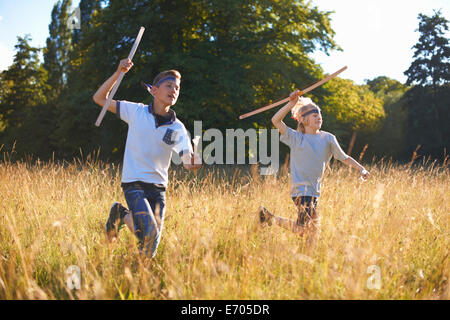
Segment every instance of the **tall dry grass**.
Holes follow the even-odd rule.
[[[427,166],[415,167],[379,163],[370,167],[371,177],[367,182],[360,181],[356,173],[335,164],[326,174],[319,206],[322,222],[321,236],[315,249],[308,246],[303,238],[277,226],[260,227],[255,211],[262,204],[277,215],[296,218],[296,210],[289,196],[288,174],[260,177],[255,170],[204,168],[196,173],[173,169],[168,190],[165,227],[157,256],[153,261],[139,255],[135,238],[125,227],[116,242],[108,243],[105,237],[104,226],[111,204],[115,201],[125,202],[120,185],[120,170],[117,166],[91,159],[87,161],[58,164],[52,162],[29,164],[22,162],[14,163],[4,160],[0,163],[0,299],[449,299],[450,180],[448,167]],[[67,270],[73,264],[81,269],[81,288],[72,290],[67,287]],[[379,270],[379,288],[369,285],[376,275],[373,268]]]

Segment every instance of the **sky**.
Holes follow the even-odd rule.
[[[450,0],[312,0],[312,4],[316,6],[323,11],[335,11],[330,15],[332,29],[336,32],[335,41],[344,51],[331,51],[329,55],[319,52],[312,55],[315,61],[320,64],[326,73],[332,73],[344,66],[348,66],[347,70],[341,74],[342,78],[350,79],[359,84],[363,84],[366,79],[372,79],[378,76],[387,76],[403,83],[407,80],[403,72],[409,68],[413,58],[413,52],[412,48],[419,38],[418,27],[418,13],[433,15],[433,9],[437,10],[442,9],[442,15],[450,21]],[[31,45],[37,47],[44,47],[48,32],[48,28],[51,18],[51,11],[57,0],[0,0],[0,70],[5,70],[12,63],[18,36],[30,35],[32,39]],[[79,0],[73,0],[74,5],[78,6]]]
[[[406,76],[402,73],[407,70],[412,63],[414,51],[412,47],[418,42],[420,34],[416,31],[419,25],[418,14],[422,13],[431,16],[435,13],[432,11],[442,9],[441,14],[450,22],[450,0],[378,0],[374,1],[362,0],[313,0],[314,4],[324,11],[336,11],[331,16],[331,27],[336,32],[335,41],[344,51],[334,51],[328,56],[320,52],[313,56],[327,73],[331,73],[343,66],[348,66],[347,70],[341,74],[342,78],[350,79],[359,84],[364,84],[366,79],[373,79],[379,76],[385,76],[406,83]],[[450,32],[447,32],[447,37],[450,37]]]
[[[31,45],[35,47],[44,47],[49,33],[48,25],[51,23],[51,12],[54,5],[59,1],[55,0],[0,0],[0,70],[5,70],[8,66],[12,64],[15,51],[15,46],[17,43],[17,36],[23,36],[28,34],[32,37]],[[78,6],[80,0],[72,0],[74,5]]]

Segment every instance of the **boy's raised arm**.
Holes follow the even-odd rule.
[[[128,59],[121,60],[117,69],[113,75],[103,83],[94,95],[93,99],[95,103],[102,107],[104,106],[107,100],[109,94],[114,85],[118,79],[121,71],[125,73],[129,71],[133,65],[132,60]],[[116,113],[116,101],[111,99],[111,102],[107,110],[113,113]]]
[[[297,103],[299,99],[298,90],[290,94],[290,99],[289,103],[284,106],[279,110],[278,110],[272,118],[272,122],[276,128],[280,131],[281,135],[284,135],[287,129],[287,127],[283,120],[286,116],[292,109]]]

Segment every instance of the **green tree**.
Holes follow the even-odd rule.
[[[45,90],[46,71],[40,66],[39,55],[40,49],[29,46],[30,36],[28,35],[22,37],[18,37],[18,41],[15,46],[16,52],[12,65],[7,70],[2,72],[2,82],[9,88],[2,93],[0,111],[8,127],[17,127],[21,125],[24,116],[27,112],[27,108],[42,103],[46,102]]]
[[[402,154],[406,158],[410,158],[413,151],[420,145],[420,153],[425,156],[429,155],[441,159],[445,151],[450,149],[450,128],[448,125],[450,122],[450,114],[449,110],[450,102],[450,84],[445,84],[436,88],[436,90],[429,86],[424,87],[416,86],[406,92],[402,100],[403,107],[407,112],[407,138],[405,147]]]
[[[436,12],[430,17],[423,14],[419,14],[419,26],[418,30],[421,34],[418,42],[413,47],[415,50],[412,64],[404,74],[408,77],[407,84],[418,84],[422,86],[431,85],[435,88],[439,85],[450,82],[450,50],[449,39],[445,36],[445,32],[448,31],[448,21],[442,16],[440,11]]]
[[[422,150],[436,156],[442,153],[443,149],[449,147],[448,123],[449,119],[449,101],[447,100],[450,80],[450,50],[449,39],[444,35],[448,28],[448,21],[442,16],[440,11],[435,11],[434,15],[430,17],[423,14],[418,15],[420,37],[418,42],[414,47],[414,60],[409,68],[405,73],[408,77],[407,84],[417,84],[414,88],[408,92],[405,98],[408,111],[408,140],[406,152],[411,152],[415,149],[417,144],[422,144]]]
[[[243,121],[238,120],[239,115],[287,94],[295,88],[301,87],[322,77],[322,70],[308,55],[315,50],[327,51],[338,48],[333,39],[334,33],[330,25],[329,12],[323,12],[309,2],[301,0],[263,0],[252,3],[242,0],[153,1],[109,0],[104,6],[91,11],[89,27],[85,29],[82,22],[81,38],[74,48],[75,58],[68,76],[68,89],[64,99],[64,110],[59,121],[55,139],[66,154],[77,152],[80,145],[90,149],[102,144],[103,151],[122,150],[126,126],[109,114],[105,119],[100,130],[93,125],[100,109],[94,106],[91,97],[100,84],[115,70],[120,59],[126,58],[141,24],[147,28],[133,61],[135,65],[123,81],[115,97],[148,103],[152,99],[139,83],[143,80],[150,82],[160,71],[175,68],[182,73],[182,90],[175,111],[191,130],[194,120],[203,120],[203,128],[213,127],[221,129],[236,127],[270,126],[270,114],[262,114]]]
[[[117,122],[109,121],[103,122],[101,130],[93,126],[97,115],[95,106],[92,101],[92,96],[98,83],[94,80],[99,78],[96,63],[107,55],[103,52],[100,57],[95,57],[92,49],[97,42],[103,42],[102,35],[98,30],[99,18],[102,14],[101,0],[81,0],[79,4],[81,19],[81,29],[73,30],[67,78],[68,85],[61,91],[55,104],[58,111],[56,123],[57,127],[51,136],[51,141],[56,146],[56,156],[67,158],[80,155],[80,149],[85,154],[97,149],[101,144],[103,154],[110,155],[114,149],[122,140],[113,140],[122,138],[116,132],[124,133],[124,128],[117,126]],[[102,141],[102,135],[109,141]],[[111,122],[115,124],[115,129]],[[102,146],[111,146],[105,148]]]
[[[365,133],[372,132],[377,129],[385,115],[382,99],[376,97],[369,87],[364,85],[355,85],[352,80],[334,78],[324,85],[324,88],[328,90],[329,94],[324,97],[323,105],[324,121],[324,127],[327,128],[345,141],[349,141],[347,145],[344,141],[343,146],[347,146],[347,153],[351,155],[357,136],[359,132]]]
[[[397,80],[389,78],[385,76],[380,76],[370,80],[366,80],[366,83],[371,91],[375,93],[376,97],[381,98],[384,102],[384,106],[389,105],[399,100],[404,94],[408,89],[408,87]]]
[[[44,66],[48,73],[48,83],[52,89],[48,94],[51,98],[57,98],[61,92],[63,88],[67,83],[67,77],[69,65],[69,60],[70,52],[72,47],[71,42],[71,30],[68,25],[72,1],[70,0],[59,0],[53,7],[51,15],[51,22],[49,25],[49,36],[46,41],[46,46],[44,49]]]
[[[40,49],[29,46],[30,37],[27,35],[23,37],[18,37],[18,42],[15,47],[16,51],[13,63],[7,70],[2,72],[1,77],[2,88],[0,99],[0,113],[3,129],[3,131],[0,136],[1,143],[10,146],[16,141],[18,153],[21,153],[38,151],[41,146],[38,142],[38,137],[43,137],[47,136],[52,127],[45,124],[53,118],[51,113],[43,114],[47,100],[46,93],[49,89],[47,85],[47,74],[39,60],[39,55]],[[43,144],[43,149],[48,146],[48,142],[47,145]]]
[[[405,103],[404,95],[409,89],[409,87],[396,80],[384,76],[380,76],[371,80],[366,81],[369,88],[374,93],[376,97],[383,100],[383,107],[385,111],[386,117],[376,131],[368,135],[367,139],[372,146],[367,154],[371,154],[392,157],[395,159],[400,159],[406,142],[407,128],[407,113],[404,107]]]
[[[4,72],[0,72],[0,109],[2,105],[5,98],[9,94],[10,90],[10,86],[11,87],[13,83],[10,79],[9,81],[3,79]],[[2,132],[6,129],[6,124],[5,122],[3,113],[0,112],[0,137]]]

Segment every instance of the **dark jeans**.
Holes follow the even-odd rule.
[[[310,196],[300,196],[296,197],[291,197],[298,209],[298,214],[297,225],[302,226],[312,223],[318,226],[319,222],[319,218],[318,213],[316,208],[317,204],[318,198]]]
[[[124,192],[128,207],[132,212],[134,227],[134,231],[139,241],[140,251],[145,250],[145,254],[148,254],[149,249],[151,248],[151,256],[154,257],[156,253],[160,240],[163,227],[165,208],[165,188],[161,186],[138,181],[136,182],[122,184],[122,188]]]

